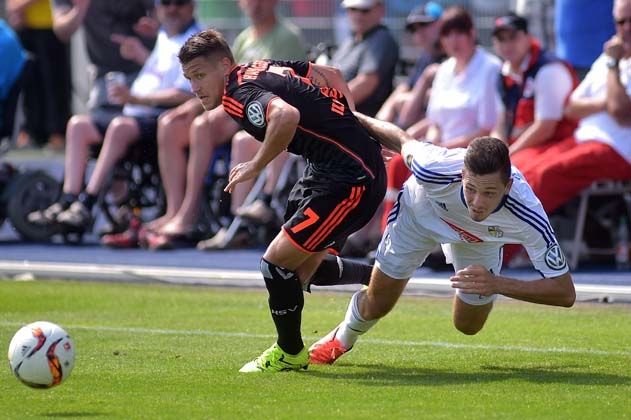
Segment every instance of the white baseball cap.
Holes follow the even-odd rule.
[[[382,0],[342,0],[342,7],[347,8],[365,9],[366,10],[371,9],[377,5],[377,4],[382,3]]]

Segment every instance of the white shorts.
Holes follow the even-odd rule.
[[[395,220],[389,223],[377,249],[375,265],[385,274],[395,279],[408,280],[438,244],[442,244],[448,263],[451,263],[456,271],[473,264],[482,265],[495,274],[500,274],[502,262],[502,244],[497,242],[471,243],[462,242],[456,234],[441,220],[436,216],[428,205],[427,212],[416,208],[416,212],[410,211],[406,199],[402,198],[399,203],[399,213]],[[496,299],[496,295],[484,296],[461,293],[456,289],[457,296],[466,303],[474,305],[483,305]]]

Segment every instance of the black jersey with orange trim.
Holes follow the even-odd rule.
[[[338,181],[354,184],[374,179],[377,171],[384,170],[379,143],[369,135],[352,113],[344,96],[335,89],[315,86],[307,78],[310,67],[309,62],[262,60],[234,67],[228,77],[222,102],[226,112],[249,133],[259,141],[264,141],[267,125],[267,109],[272,100],[279,98],[298,109],[300,116],[299,124],[294,137],[286,149],[290,152],[305,157],[315,174]]]

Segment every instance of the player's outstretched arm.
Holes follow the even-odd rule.
[[[257,177],[267,165],[270,162],[284,150],[287,148],[293,138],[300,119],[300,112],[294,107],[277,97],[268,104],[267,115],[267,127],[264,140],[258,151],[250,161],[239,163],[230,171],[228,184],[223,190],[227,192],[232,192],[236,184]]]
[[[402,154],[404,144],[408,143],[412,144],[417,141],[403,130],[391,123],[383,121],[370,117],[358,112],[354,112],[354,114],[367,131],[384,146],[384,147]]]
[[[350,108],[353,112],[355,109],[355,103],[349,88],[340,70],[334,67],[311,63],[309,73],[307,77],[311,80],[314,85],[319,86],[325,86],[336,89],[339,92],[345,97]]]
[[[479,265],[472,265],[456,272],[450,279],[453,288],[460,289],[462,293],[478,294],[484,296],[499,294],[520,300],[535,303],[556,306],[571,307],[575,301],[575,290],[570,272],[556,277],[533,280],[521,280],[492,274],[485,268]]]

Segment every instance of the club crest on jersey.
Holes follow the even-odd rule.
[[[554,244],[548,248],[545,255],[545,261],[549,268],[555,270],[559,270],[564,268],[567,264],[564,254],[558,244]]]
[[[265,117],[262,104],[258,101],[254,101],[249,104],[246,109],[246,114],[249,121],[255,126],[259,128],[265,126]]]
[[[504,236],[504,233],[502,229],[498,226],[489,226],[488,229],[488,233],[492,236],[497,237],[495,238],[500,238]]]

